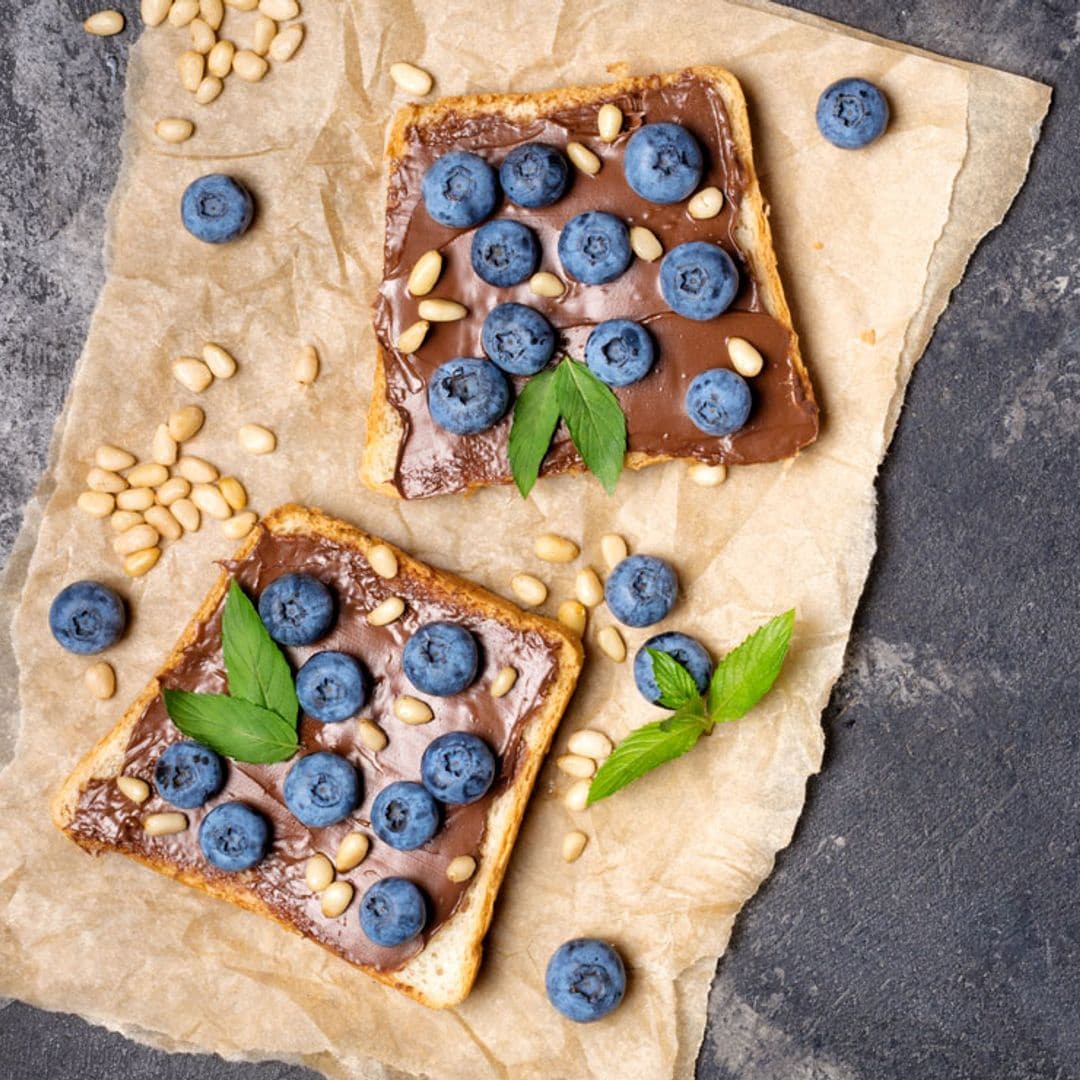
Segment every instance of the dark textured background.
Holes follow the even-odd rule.
[[[796,6],[930,49],[1025,74],[1054,84],[1055,100],[1028,180],[1005,224],[979,249],[912,382],[902,423],[881,477],[880,549],[857,620],[844,677],[825,716],[829,748],[793,844],[741,918],[712,990],[710,1027],[698,1066],[700,1080],[802,1080],[1080,1077],[1080,852],[1077,563],[1080,426],[1080,182],[1080,7],[1072,0],[804,0]],[[117,172],[124,64],[133,31],[105,42],[85,38],[78,21],[93,8],[82,0],[0,0],[0,239],[0,446],[0,557],[5,557],[37,479],[101,281],[102,215]],[[240,1066],[209,1057],[165,1056],[70,1018],[11,1004],[0,1012],[0,1077],[16,1080],[306,1080],[315,1074],[285,1065]]]

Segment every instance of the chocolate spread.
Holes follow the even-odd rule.
[[[768,314],[735,237],[736,218],[748,181],[721,97],[710,83],[688,72],[676,82],[663,85],[654,77],[644,91],[611,95],[625,116],[624,132],[609,146],[597,138],[597,112],[602,102],[565,108],[531,122],[513,122],[502,114],[468,115],[451,113],[432,126],[409,128],[407,153],[391,177],[388,195],[384,280],[375,304],[375,327],[384,355],[388,399],[405,425],[394,482],[404,498],[425,497],[510,480],[506,449],[511,417],[480,435],[455,436],[437,427],[430,418],[426,400],[427,379],[441,363],[458,356],[482,356],[481,328],[488,311],[498,303],[514,301],[539,309],[560,333],[560,350],[580,360],[591,328],[608,318],[627,317],[647,325],[659,349],[653,370],[636,384],[615,390],[628,419],[628,450],[652,456],[692,457],[705,462],[739,464],[787,458],[817,437],[818,413],[811,391],[794,366],[789,330]],[[422,175],[435,159],[451,149],[475,151],[496,167],[514,146],[537,140],[563,148],[570,140],[582,141],[603,160],[595,177],[575,171],[569,192],[550,207],[528,211],[505,201],[498,215],[522,221],[535,231],[542,249],[541,269],[556,272],[569,286],[559,299],[533,295],[527,283],[501,290],[486,284],[470,269],[471,230],[461,232],[439,225],[427,213],[420,197]],[[585,286],[566,276],[557,257],[558,234],[570,218],[592,208],[613,212],[630,226],[641,224],[658,234],[665,251],[690,240],[713,241],[724,247],[740,267],[741,289],[730,310],[716,319],[698,323],[672,313],[659,293],[659,263],[635,259],[626,273],[606,286]],[[701,187],[716,185],[725,195],[724,209],[712,220],[692,220],[684,204],[662,206],[641,199],[625,183],[622,162],[627,140],[643,123],[680,122],[696,136],[706,157]],[[734,335],[749,340],[764,356],[765,368],[752,382],[754,405],[748,423],[735,435],[720,438],[703,434],[686,416],[683,400],[690,381],[704,369],[730,365],[725,342]],[[420,351],[409,357],[393,348],[400,333],[418,319],[419,301],[406,288],[408,274],[420,255],[434,248],[444,256],[443,274],[431,295],[457,300],[470,309],[467,319],[433,325]],[[580,467],[580,459],[561,424],[541,472],[548,475]],[[526,380],[514,378],[517,391]]]
[[[303,716],[300,729],[302,752],[329,750],[345,755],[360,771],[364,793],[361,806],[342,823],[318,830],[302,825],[286,808],[282,792],[285,775],[297,759],[267,766],[228,761],[226,787],[202,808],[186,811],[190,827],[178,835],[147,837],[141,822],[148,813],[173,809],[154,793],[139,807],[122,796],[113,780],[94,780],[84,790],[70,831],[76,836],[249,889],[282,918],[346,960],[390,971],[407,962],[454,912],[470,884],[449,882],[445,868],[456,855],[478,855],[491,802],[511,785],[524,759],[523,728],[539,709],[558,674],[559,641],[536,630],[520,630],[475,613],[432,581],[412,576],[405,566],[391,582],[376,576],[361,553],[316,536],[265,534],[241,562],[223,564],[253,597],[278,576],[298,569],[311,573],[335,590],[338,613],[334,630],[312,647],[288,650],[297,667],[313,652],[337,648],[361,659],[374,681],[369,701],[361,715],[376,720],[390,736],[387,748],[374,754],[359,742],[355,720],[328,725]],[[432,738],[451,730],[468,730],[484,738],[500,758],[500,771],[492,790],[475,804],[445,808],[443,826],[430,842],[415,851],[395,851],[370,834],[370,807],[378,791],[396,779],[420,780],[420,757]],[[440,618],[469,627],[481,645],[481,671],[469,690],[449,698],[429,698],[436,718],[427,725],[410,727],[392,717],[392,701],[403,692],[420,696],[405,677],[401,664],[403,646],[418,626]],[[196,838],[200,821],[213,807],[240,799],[269,817],[274,837],[269,854],[252,870],[234,875],[214,868],[202,855]],[[398,948],[377,947],[361,932],[357,901],[370,884],[387,875],[415,880],[429,899],[429,920],[421,936]],[[357,897],[343,916],[327,920],[304,879],[305,861],[318,850],[333,858],[342,838],[359,828],[373,839],[370,853],[357,869],[338,876],[353,883]],[[225,692],[227,688],[221,652],[220,605],[175,665],[160,677],[164,686],[192,691]],[[165,747],[183,737],[169,719],[160,694],[148,705],[132,732],[121,771],[153,783],[154,764]],[[364,614],[393,594],[406,600],[406,613],[388,627],[371,627]],[[487,690],[496,672],[510,664],[520,673],[511,693],[494,700]]]

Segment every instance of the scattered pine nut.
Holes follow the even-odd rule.
[[[422,319],[414,323],[401,334],[396,343],[397,350],[405,355],[410,355],[418,351],[424,340],[430,327],[430,321]]]
[[[164,507],[170,507],[178,500],[184,498],[190,493],[191,485],[188,480],[180,476],[171,477],[165,484],[158,487],[155,492],[155,498],[157,503]]]
[[[629,551],[628,546],[624,538],[617,534],[609,533],[601,537],[601,553],[608,568],[612,569],[620,562],[628,556]]]
[[[397,557],[392,549],[384,544],[376,544],[370,548],[367,554],[369,563],[376,574],[385,579],[392,579],[396,577],[399,569]]]
[[[91,491],[115,494],[122,492],[128,487],[127,481],[115,472],[98,467],[89,469],[86,479],[87,486]]]
[[[224,16],[224,6],[222,0],[199,0],[199,6],[200,16],[215,32],[220,29]]]
[[[166,466],[153,462],[144,462],[131,469],[126,478],[131,486],[135,488],[147,487],[151,488],[164,484],[169,478],[169,472]]]
[[[645,261],[651,262],[661,257],[663,253],[663,248],[657,236],[647,227],[637,225],[631,227],[629,231],[630,243],[631,248],[635,255]]]
[[[270,43],[268,53],[271,60],[281,63],[289,61],[299,48],[304,38],[304,26],[296,24],[279,31]]]
[[[141,0],[140,7],[141,18],[145,26],[152,27],[160,25],[166,18],[172,5],[172,0]]]
[[[536,538],[534,545],[534,551],[537,557],[544,561],[555,563],[569,563],[575,560],[580,553],[579,547],[572,541],[566,538],[555,534],[547,533]]]
[[[714,186],[710,186],[699,191],[690,199],[687,205],[687,210],[690,216],[697,220],[706,220],[714,218],[719,214],[723,207],[724,197],[720,189]]]
[[[323,892],[334,880],[334,867],[329,858],[321,853],[317,853],[309,858],[305,866],[305,881],[309,889],[315,893]]]
[[[221,379],[228,379],[235,374],[237,367],[236,361],[229,352],[219,345],[213,342],[204,344],[202,351],[202,359],[215,377]]]
[[[235,511],[243,510],[247,506],[248,498],[246,490],[240,481],[233,476],[222,477],[218,482],[218,486],[229,506]]]
[[[473,857],[466,855],[460,855],[451,860],[446,869],[446,876],[451,882],[462,883],[471,879],[476,871],[476,862]]]
[[[144,803],[150,794],[150,788],[148,783],[140,778],[126,775],[121,775],[116,778],[116,785],[123,795],[131,801],[137,804]]]
[[[178,475],[194,484],[207,484],[217,480],[219,473],[215,467],[203,459],[193,455],[182,455],[178,460],[175,467]]]
[[[369,625],[376,626],[383,626],[391,624],[401,616],[406,608],[403,598],[396,596],[391,596],[379,604],[367,614],[366,619]]]
[[[97,491],[85,491],[78,496],[77,503],[78,508],[89,515],[99,519],[107,517],[113,512],[115,505],[115,499],[112,493]]]
[[[584,634],[587,620],[587,611],[584,605],[576,600],[565,600],[559,606],[557,613],[558,621],[579,637]]]
[[[158,531],[151,525],[144,522],[133,527],[123,532],[113,540],[113,549],[118,555],[125,556],[156,546],[160,538]]]
[[[568,748],[571,753],[592,759],[598,762],[607,758],[613,750],[613,745],[610,739],[603,733],[592,729],[580,729],[572,734],[568,742]]]
[[[277,33],[277,25],[274,20],[264,15],[258,15],[255,24],[251,51],[260,57],[264,57],[268,52],[270,45]]]
[[[739,337],[733,337],[728,340],[728,353],[736,372],[746,378],[752,378],[760,374],[764,364],[764,360],[759,350],[746,339]]]
[[[579,142],[571,141],[566,146],[567,155],[578,170],[588,175],[597,175],[601,168],[601,160],[595,153]]]
[[[358,721],[358,737],[365,747],[373,752],[378,753],[388,745],[388,738],[386,734],[374,721],[365,718]]]
[[[259,11],[273,19],[283,21],[295,18],[300,14],[300,7],[297,0],[259,0],[258,7]]]
[[[86,32],[96,36],[111,36],[119,33],[123,30],[125,23],[123,15],[115,10],[109,9],[96,12],[83,21],[83,27]]]
[[[448,322],[457,321],[466,317],[469,312],[465,306],[455,301],[442,298],[429,298],[421,301],[418,307],[418,313],[421,319],[431,322]]]
[[[136,511],[141,513],[154,504],[155,499],[154,490],[145,487],[130,488],[117,494],[116,499],[116,505],[121,510]]]
[[[434,715],[432,709],[426,702],[409,695],[402,695],[395,700],[394,707],[394,714],[396,718],[409,725],[414,726],[426,724],[432,720]]]
[[[562,841],[561,854],[564,861],[569,864],[577,861],[583,853],[588,842],[588,837],[581,831],[571,831],[566,833]]]
[[[433,86],[433,77],[426,71],[408,62],[396,62],[390,66],[389,73],[396,86],[405,93],[415,97],[423,97],[430,93]]]
[[[276,437],[272,431],[258,424],[245,424],[238,431],[238,439],[242,448],[253,455],[264,455],[273,452],[277,446]]]
[[[177,58],[177,64],[181,85],[192,94],[196,92],[205,74],[205,56],[193,50],[186,50]]]
[[[419,257],[413,267],[407,280],[407,289],[413,296],[425,296],[430,293],[435,286],[441,274],[443,265],[443,257],[439,251],[433,249],[426,252]]]
[[[557,298],[563,295],[566,290],[564,282],[555,274],[545,271],[541,271],[532,275],[529,281],[529,288],[536,295],[549,298]]]
[[[245,538],[254,527],[257,521],[257,515],[252,511],[244,511],[235,515],[225,522],[222,529],[226,537],[233,540],[239,540]]]
[[[174,0],[167,17],[170,25],[176,28],[186,27],[199,13],[199,7],[198,0]]]
[[[258,0],[224,0],[226,6],[238,11],[248,12],[255,10],[258,5]]]
[[[151,457],[155,463],[165,466],[169,466],[175,464],[178,454],[178,445],[176,440],[169,434],[168,425],[162,422],[156,429],[151,441]]]
[[[596,770],[596,762],[591,758],[576,754],[568,753],[559,756],[556,760],[556,764],[559,769],[568,775],[578,779],[587,779],[592,777]]]
[[[232,515],[232,511],[219,489],[208,483],[195,483],[190,494],[191,500],[201,512],[216,520],[227,521]]]
[[[121,509],[114,512],[110,518],[110,525],[113,531],[117,533],[123,533],[138,525],[142,524],[145,520],[142,513],[135,511]]]
[[[150,814],[143,821],[143,828],[149,836],[159,836],[177,834],[187,829],[188,820],[185,814],[176,811]]]
[[[603,652],[612,660],[617,663],[622,663],[626,657],[626,646],[621,634],[617,628],[609,625],[601,629],[597,637],[598,644]]]
[[[590,779],[584,778],[575,781],[567,791],[564,797],[564,804],[569,811],[580,812],[587,808],[588,796],[591,784]]]
[[[193,50],[204,55],[208,54],[216,43],[216,35],[214,31],[201,17],[196,17],[189,25],[191,44]]]
[[[321,894],[320,906],[322,914],[327,918],[336,918],[343,914],[352,902],[355,888],[347,881],[340,880],[332,883]]]
[[[295,362],[293,374],[296,382],[306,385],[313,384],[318,378],[320,367],[319,354],[313,345],[307,345],[302,348]]]
[[[169,509],[161,505],[156,505],[147,509],[144,516],[147,523],[158,531],[161,536],[168,540],[174,541],[180,539],[183,533],[182,526]]]
[[[116,688],[116,681],[114,669],[108,662],[98,661],[88,667],[84,674],[84,682],[91,695],[99,700],[108,700],[114,696]]]
[[[612,103],[606,103],[599,109],[597,118],[598,132],[602,142],[611,143],[617,139],[621,131],[623,122],[623,114],[620,108]]]
[[[258,82],[264,77],[268,70],[269,66],[266,60],[253,50],[240,49],[233,56],[233,72],[241,79],[248,82]]]
[[[545,602],[548,594],[547,586],[538,578],[533,575],[525,573],[518,573],[511,578],[510,585],[511,590],[519,602],[529,607],[539,606]]]
[[[491,697],[500,698],[508,694],[517,681],[518,673],[512,666],[503,666],[493,680],[490,689]]]
[[[231,73],[233,60],[236,51],[235,46],[230,40],[220,40],[213,47],[207,57],[206,63],[208,74],[223,80]]]
[[[209,368],[198,358],[190,357],[180,357],[172,364],[172,372],[177,381],[192,393],[200,393],[208,388],[213,381],[213,375]]]
[[[122,471],[135,465],[137,459],[127,451],[113,445],[103,444],[96,449],[94,459],[97,466],[101,469],[114,472]]]
[[[206,416],[200,406],[188,405],[177,410],[170,416],[167,422],[169,433],[177,442],[184,442],[194,437],[202,428]]]
[[[368,836],[361,832],[355,831],[346,834],[339,845],[334,860],[334,868],[341,873],[348,872],[364,861],[370,848],[370,841]]]
[[[161,555],[161,549],[156,546],[131,553],[125,557],[123,564],[123,571],[130,577],[140,577],[146,574],[155,566]]]
[[[201,81],[193,96],[197,104],[208,105],[218,98],[225,87],[222,79],[208,74]]]
[[[199,511],[189,498],[183,497],[172,503],[170,510],[183,527],[186,532],[193,533],[198,531],[201,525],[201,516]]]
[[[158,138],[165,142],[175,144],[183,142],[190,138],[194,132],[194,124],[189,120],[177,117],[165,117],[156,122],[154,130]]]
[[[587,567],[579,571],[575,579],[575,594],[578,600],[587,607],[594,607],[600,604],[604,597],[604,589],[599,577],[591,567]]]
[[[687,471],[689,479],[696,485],[709,488],[718,486],[726,480],[727,472],[726,466],[722,464],[712,466],[698,462],[690,465]]]

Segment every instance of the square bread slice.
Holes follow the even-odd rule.
[[[626,414],[629,432],[626,465],[632,469],[672,459],[711,464],[745,464],[790,458],[818,436],[818,410],[777,268],[765,201],[755,171],[746,102],[736,77],[719,67],[700,66],[669,74],[628,78],[603,86],[557,89],[535,94],[480,94],[403,107],[396,117],[386,149],[389,167],[383,281],[374,307],[377,353],[361,473],[366,484],[390,496],[420,498],[511,481],[506,449],[511,417],[476,435],[454,436],[435,425],[427,409],[426,382],[440,364],[460,356],[482,357],[481,330],[486,313],[499,302],[531,305],[549,319],[559,338],[556,358],[566,353],[581,361],[589,331],[606,318],[630,318],[646,325],[659,349],[654,367],[639,383],[614,389]],[[597,156],[602,166],[594,176],[574,170],[569,190],[550,207],[528,210],[504,202],[494,212],[533,228],[541,249],[539,269],[561,277],[566,289],[559,297],[538,296],[527,282],[499,290],[481,281],[470,269],[470,246],[474,231],[442,227],[426,213],[420,185],[427,168],[444,153],[460,149],[478,154],[496,168],[514,146],[535,140],[562,148],[579,141]],[[703,323],[682,318],[668,308],[659,290],[660,259],[635,258],[625,273],[607,285],[584,286],[564,272],[557,251],[558,236],[569,218],[588,210],[603,210],[652,231],[665,250],[698,239],[722,245],[740,269],[741,289],[727,312]],[[710,219],[694,219],[684,203],[661,207],[632,192],[622,173],[627,141],[642,125],[662,121],[682,124],[695,135],[706,157],[700,187],[719,187],[724,207]],[[754,404],[747,424],[732,436],[705,435],[691,423],[682,403],[689,380],[707,368],[733,366],[726,344],[733,336],[749,340],[765,358],[762,372],[750,380]],[[397,346],[401,334],[420,319],[420,303],[431,297],[455,300],[467,307],[466,317],[454,322],[431,322],[422,345],[408,353]],[[443,256],[442,274],[428,297],[413,295],[407,283],[420,255],[434,248]],[[561,424],[541,471],[542,475],[582,471],[582,462]],[[599,139],[597,117],[601,105],[614,103],[625,117],[620,135],[609,144]],[[519,393],[526,380],[516,375],[511,380]]]
[[[367,556],[381,540],[312,509],[287,504],[268,515],[237,551],[154,677],[113,728],[80,762],[53,801],[54,824],[92,854],[116,850],[170,877],[269,918],[314,941],[425,1005],[441,1009],[461,1002],[473,985],[493,907],[537,773],[575,686],[582,662],[581,642],[558,623],[526,612],[469,582],[430,567],[391,546],[398,568],[391,580],[375,573]],[[368,669],[372,690],[359,718],[376,721],[389,740],[378,752],[363,742],[357,718],[325,725],[305,715],[300,720],[301,754],[316,749],[341,753],[359,769],[363,787],[360,805],[344,822],[310,830],[289,813],[281,790],[285,775],[298,758],[268,766],[227,762],[225,787],[202,807],[187,811],[187,828],[173,835],[150,836],[142,824],[147,815],[176,810],[156,794],[153,764],[166,746],[183,738],[165,712],[161,688],[226,692],[219,626],[228,583],[235,578],[254,599],[273,579],[292,570],[312,573],[334,590],[338,614],[332,631],[312,647],[285,650],[295,667],[322,649],[341,649],[359,658]],[[390,781],[420,779],[420,758],[429,741],[448,730],[467,730],[484,737],[500,764],[493,789],[472,805],[445,807],[442,828],[426,845],[412,852],[394,850],[371,835],[370,808],[375,795]],[[402,670],[401,650],[418,626],[437,619],[467,626],[480,644],[480,665],[475,683],[453,697],[432,697],[415,691]],[[245,802],[271,819],[273,837],[268,855],[252,869],[234,874],[218,870],[203,857],[196,838],[200,821],[213,807],[234,800]],[[359,899],[371,882],[387,876],[412,878],[428,895],[429,922],[419,937],[395,949],[380,949],[363,934],[358,915]],[[355,868],[337,875],[354,886],[354,898],[342,916],[327,919],[305,881],[305,863],[318,850],[333,860],[342,838],[357,830],[371,839],[370,854]],[[405,693],[427,701],[435,715],[430,723],[410,727],[394,717],[394,702]],[[370,626],[365,614],[392,595],[405,600],[405,613],[387,626]],[[446,872],[451,859],[466,854],[475,859],[476,873],[466,882],[450,882]],[[116,783],[119,776],[135,777],[149,785],[149,797],[141,803],[130,800]],[[491,692],[493,678],[504,667],[514,667],[518,676],[510,692],[496,698]]]

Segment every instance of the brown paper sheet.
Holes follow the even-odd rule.
[[[46,1008],[68,1010],[161,1047],[302,1061],[334,1077],[654,1077],[690,1074],[704,1028],[708,982],[737,915],[790,839],[824,744],[819,717],[841,667],[850,624],[874,551],[874,478],[901,406],[905,382],[978,239],[1000,220],[1023,180],[1050,91],[1021,78],[929,56],[769,5],[686,0],[657,14],[630,3],[487,4],[361,3],[305,2],[306,41],[296,58],[254,87],[231,81],[219,102],[198,114],[199,135],[179,148],[160,145],[150,131],[156,117],[193,112],[173,73],[181,32],[148,31],[131,56],[124,166],[111,204],[106,282],[54,446],[53,462],[4,579],[4,600],[19,600],[13,632],[21,710],[4,710],[0,752],[14,759],[0,778],[0,991]],[[543,772],[503,889],[475,993],[457,1010],[435,1014],[374,983],[316,946],[114,856],[93,861],[50,827],[46,803],[73,763],[105,732],[155,668],[231,547],[214,524],[168,548],[157,570],[134,584],[121,579],[106,527],[74,509],[93,447],[104,438],[146,454],[154,425],[188,396],[168,376],[169,360],[214,339],[234,349],[241,372],[203,395],[209,423],[190,448],[244,478],[259,510],[287,500],[309,501],[498,590],[530,559],[528,538],[545,528],[578,538],[596,565],[601,532],[621,531],[634,549],[672,558],[688,591],[670,621],[723,652],[768,616],[795,604],[799,616],[791,658],[767,703],[674,763],[580,817],[592,843],[577,865],[564,867],[557,850],[570,821],[553,766]],[[356,473],[374,344],[367,309],[381,269],[384,134],[394,106],[385,67],[405,56],[437,73],[439,92],[523,90],[602,81],[611,61],[643,74],[698,62],[728,65],[745,84],[786,287],[825,414],[821,440],[793,464],[737,469],[716,492],[693,487],[678,464],[623,477],[616,500],[579,477],[542,482],[527,504],[508,489],[405,506],[358,489]],[[126,640],[110,653],[121,686],[114,702],[90,704],[80,684],[85,661],[60,653],[46,631],[47,604],[62,583],[89,575],[120,585],[136,615]],[[628,1000],[608,1022],[582,1027],[560,1020],[543,999],[543,966],[558,942],[582,933],[618,941],[631,970]],[[186,238],[176,218],[180,191],[196,174],[219,169],[240,175],[258,195],[258,222],[244,242],[213,251]],[[825,83],[855,72],[882,84],[895,110],[887,138],[855,155],[827,147],[815,131],[813,104]],[[586,721],[617,737],[650,718],[628,672],[594,653],[559,739]],[[269,458],[242,457],[233,432],[245,420],[277,430],[281,449]],[[325,369],[315,388],[293,386],[288,372],[298,346],[317,343]],[[572,571],[545,567],[555,600],[569,592]],[[248,18],[230,11],[227,34]]]

